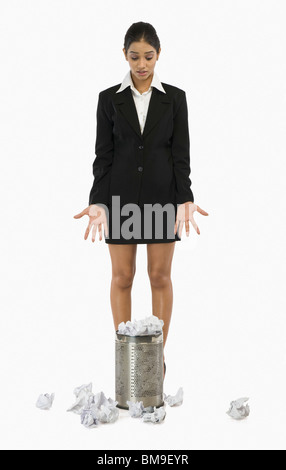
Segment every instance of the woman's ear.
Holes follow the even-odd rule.
[[[124,47],[122,50],[124,54],[126,60],[128,61],[128,60],[125,49]]]

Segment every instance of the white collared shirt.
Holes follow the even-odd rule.
[[[153,87],[155,87],[164,93],[166,93],[155,71],[153,73],[153,78],[149,88],[147,91],[141,94],[135,87],[132,80],[131,75],[130,69],[124,78],[124,79],[120,87],[116,93],[123,91],[126,87],[130,86],[137,111],[139,121],[141,130],[141,133],[143,133],[146,120],[147,113],[152,92]]]

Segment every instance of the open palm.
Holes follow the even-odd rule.
[[[181,239],[181,236],[184,224],[186,229],[186,235],[189,236],[189,221],[190,221],[197,233],[200,234],[200,231],[194,219],[193,215],[195,211],[196,211],[205,216],[210,215],[193,202],[190,201],[185,203],[178,206],[176,221],[174,229],[174,233],[176,234],[179,228],[178,234]]]
[[[81,212],[73,217],[77,220],[85,215],[89,215],[89,223],[87,228],[85,232],[84,239],[87,239],[92,228],[92,242],[96,241],[95,240],[96,234],[98,229],[99,235],[99,239],[101,242],[102,238],[102,225],[104,226],[105,236],[108,237],[108,228],[106,214],[104,208],[94,204],[89,206]]]

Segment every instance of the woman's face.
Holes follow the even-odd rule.
[[[125,47],[123,50],[126,59],[129,63],[130,68],[133,75],[138,79],[144,81],[149,77],[153,75],[154,70],[155,66],[160,54],[161,48],[160,48],[158,54],[152,46],[144,41],[138,42],[132,42],[126,54]],[[143,71],[145,73],[139,73]]]

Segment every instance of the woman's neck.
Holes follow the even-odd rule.
[[[135,87],[139,92],[141,94],[149,90],[151,83],[152,83],[153,75],[144,81],[138,80],[131,73],[131,77],[134,85]]]

